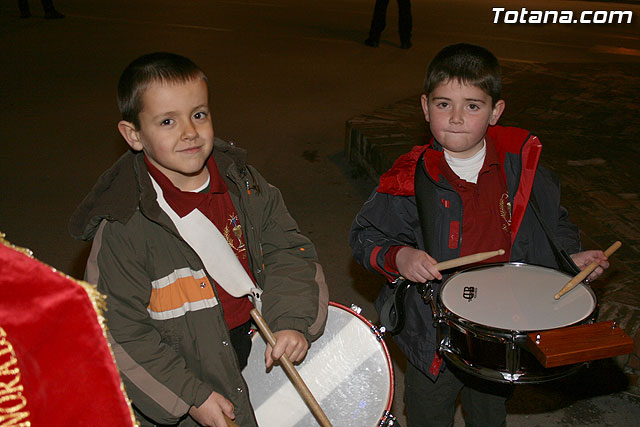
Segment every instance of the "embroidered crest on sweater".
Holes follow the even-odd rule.
[[[509,231],[511,224],[512,205],[508,197],[508,193],[503,193],[500,198],[499,205],[499,209],[500,215],[503,221],[502,228],[505,231]]]
[[[242,232],[242,227],[239,221],[237,214],[232,214],[234,215],[230,215],[228,220],[229,224],[225,225],[224,233],[223,234],[229,245],[235,252],[239,254],[242,253],[242,256],[246,257],[245,253],[246,249],[245,245],[243,241]]]

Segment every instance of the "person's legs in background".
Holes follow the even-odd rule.
[[[23,18],[29,18],[31,15],[28,0],[18,0],[18,6],[20,13],[20,17]]]
[[[54,6],[52,0],[41,0],[42,6],[44,10],[45,14],[45,19],[59,19],[64,18],[64,15],[57,11]]]
[[[62,13],[58,12],[55,8],[52,0],[40,0],[45,14],[45,19],[60,19],[65,17]],[[18,6],[20,13],[20,18],[27,18],[31,17],[30,9],[29,5],[28,0],[18,0]]]
[[[412,23],[411,4],[410,0],[398,0],[399,18],[399,31],[401,46],[401,48],[406,49],[410,48],[412,45],[411,41],[412,31]]]
[[[373,16],[370,28],[369,36],[364,42],[367,46],[376,47],[379,45],[380,38],[383,31],[386,25],[386,14],[389,0],[376,0],[374,8]]]

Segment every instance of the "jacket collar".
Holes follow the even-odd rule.
[[[92,189],[75,211],[70,219],[69,226],[69,232],[75,238],[85,240],[91,240],[95,234],[97,227],[103,219],[113,220],[123,223],[128,222],[132,215],[139,209],[152,220],[159,220],[163,214],[156,201],[156,194],[149,177],[143,154],[129,150],[118,159],[113,166],[101,175]],[[216,137],[214,141],[213,156],[223,179],[227,184],[231,193],[239,192],[230,178],[241,176],[246,168],[246,151]]]
[[[418,159],[424,154],[425,164],[429,177],[435,182],[439,182],[441,178],[440,163],[443,156],[442,146],[436,140],[432,138],[429,144],[414,147],[410,152],[399,157],[390,170],[381,176],[377,192],[405,196],[411,196],[415,194],[414,184],[415,170]],[[535,171],[542,147],[537,137],[526,130],[514,127],[505,127],[496,125],[488,128],[485,138],[494,143],[499,160],[503,165],[508,154],[514,154],[522,156],[522,164],[527,167],[522,173]]]

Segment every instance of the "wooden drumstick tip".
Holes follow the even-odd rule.
[[[227,427],[239,427],[235,422],[225,415],[223,413]]]

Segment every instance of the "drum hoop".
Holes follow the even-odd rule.
[[[501,342],[505,340],[514,341],[526,339],[528,334],[542,330],[529,330],[507,329],[490,327],[464,319],[447,310],[444,315],[447,319],[450,327],[455,327],[461,329],[461,332],[470,333],[497,342]],[[595,322],[597,317],[598,307],[596,307],[588,317],[564,327],[575,326]]]
[[[386,409],[381,416],[381,420],[384,415],[384,412],[390,411],[393,402],[394,392],[394,371],[389,351],[381,333],[378,330],[370,321],[358,313],[346,306],[336,302],[330,301],[329,305],[339,309],[341,309],[355,316],[369,327],[371,331],[376,337],[376,339],[383,349],[388,368],[390,389],[389,390],[389,396]]]
[[[508,265],[518,267],[533,267],[557,272],[567,276],[569,280],[571,276],[563,272],[549,267],[520,262],[507,262],[503,263],[497,263],[485,264],[464,269],[453,274],[446,279],[441,286],[437,296],[437,305],[440,309],[439,317],[447,319],[456,325],[462,325],[466,329],[479,335],[488,336],[498,336],[497,341],[503,338],[509,339],[515,336],[518,338],[526,338],[527,333],[536,332],[539,330],[522,330],[491,327],[468,320],[452,312],[442,301],[442,292],[450,281],[462,273],[474,270]],[[597,299],[591,287],[583,282],[581,282],[594,301],[594,308],[586,317],[571,324],[572,325],[578,325],[588,323],[593,323],[596,319],[599,306]]]
[[[588,364],[588,361],[562,367],[564,369],[553,368],[546,370],[543,374],[530,372],[518,373],[511,373],[468,363],[466,360],[453,352],[447,351],[444,357],[449,358],[456,367],[469,374],[475,375],[487,379],[506,384],[534,384],[546,382],[566,377],[578,371]]]

